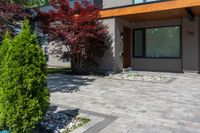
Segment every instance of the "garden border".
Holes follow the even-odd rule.
[[[97,133],[104,129],[105,128],[116,120],[118,119],[118,117],[110,115],[100,113],[87,110],[81,109],[79,109],[81,113],[85,113],[86,114],[95,116],[99,117],[104,118],[104,120],[99,122],[93,126],[84,131],[83,133]],[[64,105],[51,103],[53,104],[50,105],[55,106],[65,109],[69,110],[73,110],[78,108],[66,106]]]

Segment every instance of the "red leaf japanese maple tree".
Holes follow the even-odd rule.
[[[52,41],[56,41],[63,42],[56,46],[61,47],[64,45],[69,48],[69,52],[68,57],[70,54],[72,66],[72,70],[78,72],[87,70],[94,70],[98,64],[97,60],[101,58],[107,48],[106,41],[109,40],[109,35],[107,26],[103,24],[103,23],[100,19],[99,9],[94,5],[86,1],[81,1],[81,3],[75,2],[74,8],[70,8],[68,0],[52,0],[51,5],[55,9],[47,13],[41,13],[43,12],[38,13],[42,24],[42,28],[44,33],[48,34],[49,39]],[[51,51],[53,53],[62,53],[62,48]]]
[[[22,5],[14,4],[6,2],[2,0],[1,2],[0,0],[0,44],[4,35],[6,30],[10,31],[11,35],[14,35],[16,31],[14,31],[18,26],[19,28],[19,24],[16,23],[19,22],[19,21],[24,19],[25,17],[29,18],[30,17],[30,13],[29,15],[25,10]]]

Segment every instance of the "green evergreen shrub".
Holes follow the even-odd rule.
[[[7,50],[8,49],[11,42],[11,38],[8,31],[7,33],[6,31],[5,37],[4,35],[4,39],[1,45],[0,46],[0,76],[2,71],[1,67],[2,68],[1,64],[6,54]],[[0,129],[2,129],[4,125],[4,122],[5,116],[3,112],[3,108],[0,103]]]
[[[47,87],[46,66],[46,61],[45,56],[36,39],[36,35],[31,32],[28,20],[25,20],[23,26],[21,33],[14,38],[8,48],[5,56],[1,62],[1,67],[2,73],[1,71],[0,86],[0,98],[1,116],[3,116],[0,123],[5,123],[9,129],[11,133],[31,133],[32,131],[43,118],[48,110],[49,104],[49,91]]]
[[[0,66],[1,64],[1,63],[6,54],[7,50],[8,49],[11,42],[12,41],[9,33],[10,32],[6,32],[4,37],[4,41],[3,39],[2,44],[0,44]],[[1,71],[1,66],[0,69]]]

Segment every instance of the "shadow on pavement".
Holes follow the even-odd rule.
[[[92,82],[96,80],[94,79],[92,79],[88,77],[84,76],[71,75],[55,74],[51,74],[49,75],[48,76],[48,86],[50,90],[51,93],[59,92],[68,93],[73,93],[79,91],[80,91],[80,87],[83,86],[89,85]]]

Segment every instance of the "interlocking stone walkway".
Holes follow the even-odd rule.
[[[51,90],[51,102],[54,104],[58,104],[62,105],[95,112],[115,116],[119,118],[101,130],[100,133],[200,133],[200,75],[196,74],[182,74],[160,73],[152,73],[174,78],[173,82],[159,83],[135,81],[130,81],[109,79],[84,76],[62,75],[49,75],[49,86]]]

